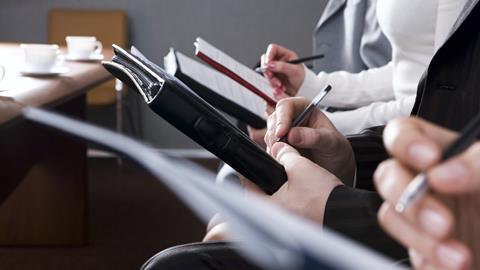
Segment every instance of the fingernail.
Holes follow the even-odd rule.
[[[267,66],[267,68],[271,70],[275,70],[276,68],[276,64],[274,63],[269,63]]]
[[[442,237],[446,235],[447,234],[449,230],[449,226],[448,222],[442,215],[431,209],[426,207],[421,210],[419,214],[420,223],[424,229],[433,235],[438,237]]]
[[[437,256],[440,262],[449,269],[462,269],[464,266],[466,262],[466,258],[463,253],[454,248],[444,244],[441,244],[437,249]]]
[[[280,138],[282,134],[280,133],[285,126],[285,124],[281,123],[279,123],[276,128],[275,132],[275,136],[278,138]]]
[[[452,182],[457,182],[457,183],[467,178],[468,174],[466,167],[460,162],[456,162],[454,161],[452,162],[448,162],[434,169],[435,177],[436,175],[435,180],[437,181]]]
[[[270,150],[270,154],[275,158],[277,158],[279,153],[280,153],[281,149],[283,149],[284,145],[282,144],[274,143],[271,149]]]
[[[270,71],[266,71],[265,73],[268,78],[272,78],[273,77],[273,73]]]
[[[436,151],[430,147],[424,144],[418,143],[414,143],[409,147],[408,152],[409,156],[413,159],[414,162],[423,167],[425,167],[429,165],[433,162],[434,162],[437,157],[437,151]]]

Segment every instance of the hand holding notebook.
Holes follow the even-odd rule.
[[[214,108],[182,82],[150,61],[137,50],[133,48],[131,53],[115,45],[114,50],[115,55],[111,61],[104,61],[103,64],[107,70],[127,85],[139,92],[148,106],[157,114],[193,140],[217,156],[237,171],[255,183],[267,193],[271,194],[277,190],[287,179],[286,173],[283,167],[240,130]]]

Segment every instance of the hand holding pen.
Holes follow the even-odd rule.
[[[319,59],[323,58],[324,56],[323,54],[320,54],[311,56],[306,57],[298,58],[294,60],[286,61],[287,64],[293,64],[295,65],[313,61]],[[255,70],[256,72],[261,73],[266,73],[264,72],[268,71],[268,66],[266,63],[260,67],[257,67]],[[265,56],[266,58],[266,55],[262,55],[262,57]],[[262,61],[261,61],[262,63],[264,62]]]
[[[311,102],[295,119],[292,123],[291,128],[296,127],[303,125],[310,116],[312,114],[313,110],[317,109],[319,107],[320,103],[327,95],[331,90],[332,89],[331,85],[327,85]],[[288,133],[282,137],[277,139],[277,141],[287,142],[288,134]]]
[[[279,143],[279,138],[288,137],[288,143],[301,152],[303,156],[307,157],[316,164],[328,170],[347,184],[352,184],[353,177],[355,170],[355,164],[354,155],[349,142],[341,133],[337,131],[326,115],[320,109],[305,109],[309,107],[312,108],[312,104],[319,104],[302,97],[295,97],[282,100],[278,102],[275,110],[269,117],[267,123],[267,131],[265,137],[265,142],[267,146],[267,151],[273,147],[273,145]],[[330,86],[317,97],[319,101],[329,90]],[[294,122],[299,123],[298,126],[293,126]],[[336,90],[332,88],[331,92]],[[305,115],[300,118],[299,115]]]
[[[459,137],[448,146],[443,152],[440,158],[440,162],[444,162],[463,152],[477,140],[480,134],[480,114],[478,114],[462,131]],[[395,210],[400,213],[406,211],[408,207],[420,199],[429,189],[428,178],[426,172],[422,172],[415,177],[402,194],[395,206]]]
[[[293,64],[300,60],[296,53],[279,45],[272,44],[268,46],[265,59],[262,64],[263,70],[265,70],[264,74],[270,85],[274,91],[275,96],[280,97],[285,94],[289,96],[296,96],[305,78],[305,66],[298,64]],[[289,61],[296,61],[293,63],[289,63]]]
[[[385,231],[405,246],[415,251],[417,260],[412,261],[415,267],[423,261],[425,267],[431,264],[440,269],[470,269],[468,266],[472,259],[471,254],[465,245],[458,240],[458,235],[453,233],[454,228],[463,230],[473,239],[479,239],[478,225],[480,221],[479,209],[480,205],[480,143],[476,143],[480,125],[480,116],[477,116],[460,135],[418,118],[406,118],[394,120],[386,126],[383,137],[386,147],[392,158],[379,165],[375,173],[375,182],[377,190],[383,198],[384,202],[378,213],[380,223]],[[462,202],[473,203],[474,207],[466,207]],[[464,233],[462,239],[467,240]]]

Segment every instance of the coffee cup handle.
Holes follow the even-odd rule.
[[[5,76],[6,71],[5,70],[5,66],[4,68],[1,64],[0,66],[0,81],[1,79],[2,81]]]
[[[65,61],[65,56],[62,52],[61,50],[57,50],[57,55],[55,63],[57,65],[62,65]]]
[[[96,41],[96,47],[95,54],[97,55],[101,54],[103,50],[103,46],[101,42],[100,41]]]

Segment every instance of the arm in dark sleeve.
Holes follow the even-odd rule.
[[[358,134],[348,135],[347,138],[352,147],[355,157],[356,165],[357,169],[356,174],[356,188],[373,191],[375,190],[373,182],[373,175],[377,167],[382,161],[386,160],[389,156],[383,144],[383,140],[382,135],[384,126],[379,126],[366,129]]]
[[[402,259],[407,257],[406,250],[385,233],[380,226],[377,220],[377,212],[383,201],[377,193],[343,186],[337,186],[331,193],[325,208],[324,221],[324,225],[346,236],[371,248],[396,260]]]

